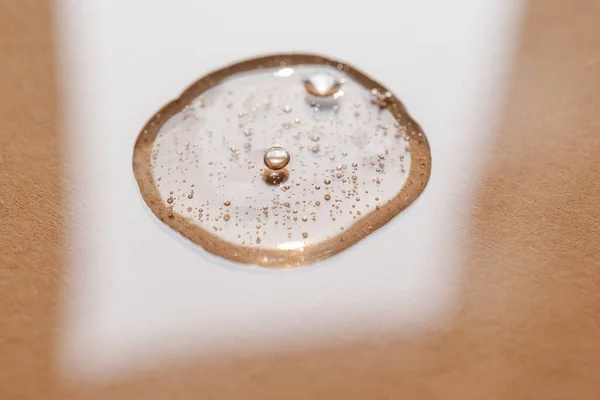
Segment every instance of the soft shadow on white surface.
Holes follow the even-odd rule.
[[[209,3],[189,1],[156,2],[78,1],[63,0],[56,2],[60,44],[60,65],[67,134],[68,168],[77,190],[68,197],[76,225],[70,227],[70,255],[63,311],[64,336],[59,346],[62,369],[68,377],[87,380],[102,380],[146,368],[166,361],[250,351],[295,349],[392,329],[416,336],[444,326],[453,315],[462,251],[455,232],[468,228],[468,209],[483,161],[479,155],[492,138],[495,112],[502,101],[521,14],[521,1],[373,1],[358,5],[329,2],[302,2],[292,6],[272,1]],[[423,195],[407,210],[382,229],[340,255],[314,265],[287,271],[250,268],[221,260],[188,243],[159,222],[142,202],[131,168],[133,142],[148,117],[200,76],[224,65],[261,54],[293,51],[318,53],[344,60],[391,88],[424,129],[431,144],[433,165],[431,180]]]

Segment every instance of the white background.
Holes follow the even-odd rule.
[[[295,349],[392,329],[416,336],[444,326],[452,316],[461,270],[461,243],[456,240],[458,230],[468,229],[470,204],[483,168],[482,152],[494,137],[494,117],[501,104],[521,11],[520,0],[405,1],[401,0],[357,2],[327,1],[118,1],[56,1],[60,65],[69,174],[76,184],[67,201],[75,223],[70,228],[69,272],[63,299],[63,329],[58,354],[65,376],[89,380],[107,379],[146,367],[148,359],[164,361],[248,351]],[[350,63],[394,91],[424,129],[432,147],[433,175],[423,195],[407,210],[382,229],[340,255],[307,267],[284,271],[250,268],[221,260],[185,241],[158,221],[142,202],[131,168],[133,142],[147,119],[192,82],[210,71],[245,58],[269,53],[294,51],[324,54]]]

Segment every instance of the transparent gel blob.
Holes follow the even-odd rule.
[[[194,84],[177,100],[166,106],[150,120],[138,138],[134,154],[134,170],[143,197],[150,208],[159,218],[181,234],[214,254],[235,261],[266,266],[287,267],[305,264],[334,255],[362,239],[389,221],[411,203],[423,190],[429,178],[431,161],[428,143],[420,127],[409,117],[401,103],[384,87],[347,65],[320,57],[307,55],[281,55],[249,60],[212,73]],[[315,96],[314,81],[319,84],[319,96]]]

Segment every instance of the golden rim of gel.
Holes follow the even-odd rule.
[[[218,85],[227,78],[236,74],[268,68],[275,68],[299,65],[322,65],[336,68],[369,91],[374,89],[379,93],[389,93],[387,89],[361,72],[345,63],[320,56],[303,54],[283,54],[266,56],[243,61],[210,73],[197,81],[184,91],[179,98],[167,104],[154,115],[144,126],[135,143],[133,159],[133,171],[143,199],[154,214],[163,222],[182,235],[215,255],[237,262],[269,267],[286,268],[309,264],[335,255],[355,244],[387,223],[412,203],[423,191],[429,179],[431,171],[431,157],[429,144],[420,126],[410,117],[402,103],[393,95],[388,95],[384,106],[398,122],[409,127],[407,134],[410,138],[410,166],[408,170],[408,178],[397,194],[390,200],[362,216],[346,229],[325,240],[295,249],[266,249],[249,247],[228,242],[194,223],[168,206],[159,191],[152,167],[152,152],[155,141],[163,124],[207,90]],[[199,194],[203,188],[197,187]]]

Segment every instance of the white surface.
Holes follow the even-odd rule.
[[[77,186],[68,197],[75,223],[71,228],[69,270],[64,299],[64,328],[59,357],[66,375],[86,379],[105,379],[144,367],[149,359],[162,360],[253,350],[294,348],[384,329],[397,329],[413,335],[445,324],[454,305],[454,293],[460,274],[461,243],[456,242],[456,230],[468,228],[468,207],[483,163],[478,155],[491,138],[493,117],[502,94],[519,22],[519,0],[407,1],[371,1],[362,3],[309,1],[290,3],[270,1],[85,1],[65,0],[56,2],[61,51],[60,55],[70,173]],[[142,201],[131,170],[132,144],[147,118],[196,79],[210,71],[240,59],[267,53],[295,51],[320,53],[344,60],[386,85],[404,102],[412,116],[423,126],[432,146],[433,171],[429,186],[413,206],[382,229],[341,255],[311,266],[289,271],[250,269],[218,259],[178,237],[152,215]]]

